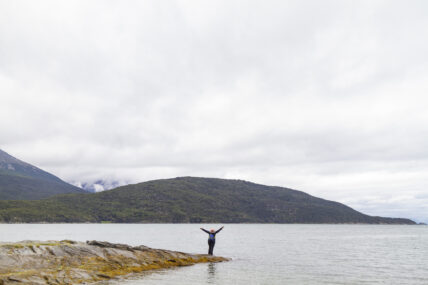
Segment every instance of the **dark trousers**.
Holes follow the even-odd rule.
[[[208,252],[209,255],[213,255],[213,251],[215,243],[215,240],[208,240],[209,249]]]

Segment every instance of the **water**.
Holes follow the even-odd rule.
[[[231,262],[212,264],[200,264],[188,267],[160,270],[144,274],[130,280],[110,283],[131,285],[146,284],[315,284],[428,284],[428,226],[349,225],[320,225],[226,224],[224,230],[218,234],[214,254],[234,258]],[[68,239],[84,241],[93,239],[135,245],[143,244],[152,247],[204,254],[207,250],[207,234],[198,229],[201,227],[218,229],[221,225],[167,224],[45,224],[40,225],[28,224],[6,225],[0,223],[0,241],[41,240],[55,240]]]

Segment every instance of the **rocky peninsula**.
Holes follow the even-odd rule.
[[[0,243],[0,284],[26,283],[31,284],[88,284],[106,280],[125,277],[131,274],[139,273],[148,270],[191,265],[196,263],[229,261],[229,259],[221,257],[199,254],[191,254],[173,251],[151,248],[144,246],[133,246],[96,241],[78,242],[67,240],[61,241],[24,241],[16,243]]]

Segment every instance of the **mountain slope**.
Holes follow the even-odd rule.
[[[63,181],[59,178],[30,164],[24,162],[0,150],[0,199],[3,200],[40,199],[60,194],[71,193],[86,193],[86,191],[71,185]]]
[[[285,188],[261,185],[239,180],[231,180],[208,178],[183,177],[172,179],[156,180],[137,184],[124,186],[111,190],[98,193],[82,195],[62,195],[39,201],[0,201],[0,221],[9,222],[99,222],[106,221],[122,223],[147,223],[151,222],[160,223],[215,223],[335,223],[414,224],[412,220],[376,217],[368,216],[339,203],[314,197],[302,192]]]

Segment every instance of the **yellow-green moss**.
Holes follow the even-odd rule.
[[[218,257],[199,255],[195,256],[182,253],[177,253],[161,250],[155,250],[133,251],[121,254],[121,249],[111,251],[99,248],[104,257],[101,256],[87,255],[85,250],[76,258],[69,258],[61,255],[55,256],[52,246],[67,245],[73,247],[74,242],[65,240],[58,242],[28,242],[13,244],[1,245],[10,248],[13,254],[19,254],[19,249],[27,247],[36,253],[35,247],[45,252],[43,259],[43,270],[31,270],[15,272],[10,272],[6,274],[0,274],[0,280],[6,280],[10,276],[16,276],[28,280],[40,278],[48,284],[67,283],[78,284],[95,282],[126,275],[157,269],[191,265],[197,263],[224,261],[225,259]],[[85,272],[89,275],[83,278],[78,274]],[[14,271],[17,269],[10,269]]]

